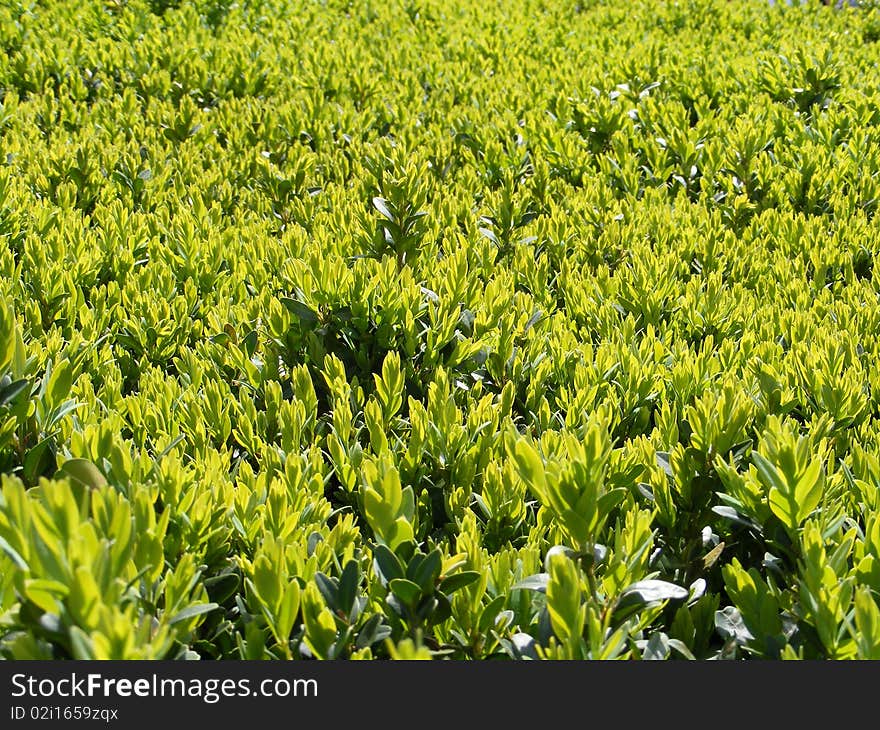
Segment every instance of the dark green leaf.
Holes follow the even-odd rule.
[[[422,594],[420,587],[415,583],[404,578],[394,578],[389,583],[389,587],[392,592],[404,605],[413,606],[418,600]]]
[[[13,402],[14,402],[19,395],[28,390],[30,386],[30,382],[24,378],[11,383],[1,390],[0,391],[0,407]]]
[[[203,603],[201,604],[195,604],[184,609],[173,616],[168,622],[169,626],[180,622],[185,621],[194,617],[208,613],[218,608],[217,603]]]
[[[240,578],[238,574],[234,573],[225,573],[209,577],[204,580],[204,585],[210,599],[217,604],[222,605],[231,597],[235,594],[240,585]]]
[[[356,640],[356,648],[362,649],[382,641],[391,634],[391,629],[382,623],[382,617],[378,614],[374,614],[365,622],[360,631]]]
[[[413,579],[421,588],[423,593],[430,593],[434,588],[435,583],[439,577],[442,565],[442,558],[440,549],[435,549],[429,554],[417,569],[414,574]]]
[[[360,581],[359,567],[356,560],[351,560],[347,562],[339,580],[338,591],[337,595],[339,608],[347,615],[351,614],[353,609]]]
[[[477,581],[480,577],[480,573],[475,571],[459,571],[443,579],[439,584],[439,588],[444,594],[449,595]]]
[[[318,571],[315,576],[315,582],[327,605],[333,612],[337,611],[340,607],[338,603],[338,585],[337,581]]]
[[[382,577],[386,583],[391,580],[404,577],[404,569],[397,557],[386,545],[381,544],[374,547],[373,554],[375,563]]]
[[[305,304],[295,299],[284,297],[280,301],[287,309],[299,319],[301,323],[307,327],[312,327],[318,323],[319,319],[317,313]]]
[[[256,351],[258,342],[258,336],[256,331],[252,330],[243,338],[242,343],[245,352],[247,353],[248,357],[253,357]]]

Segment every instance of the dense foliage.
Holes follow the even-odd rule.
[[[6,658],[779,658],[880,658],[880,275],[874,270],[880,185],[880,11],[723,0],[382,0],[102,0],[3,0],[0,17],[0,655]]]

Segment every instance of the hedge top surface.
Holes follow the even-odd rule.
[[[716,0],[629,2],[526,0],[388,2],[47,0],[3,3],[0,12],[0,653],[7,658],[747,658],[880,658],[880,402],[877,209],[880,202],[880,11]]]

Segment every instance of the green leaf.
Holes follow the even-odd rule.
[[[66,460],[59,470],[63,474],[91,489],[98,489],[107,485],[107,480],[94,464],[85,459],[77,458]]]
[[[27,379],[21,379],[11,383],[4,388],[0,389],[0,406],[6,405],[15,401],[20,394],[28,390],[31,384]]]
[[[53,408],[61,404],[68,397],[72,383],[73,370],[69,360],[64,360],[54,366],[49,377],[46,392],[48,402]]]
[[[282,595],[281,578],[266,555],[259,555],[254,562],[253,571],[254,586],[258,594],[258,598],[262,601],[266,608],[273,613]]]
[[[23,462],[23,472],[25,477],[28,481],[33,483],[49,469],[52,463],[52,452],[54,448],[54,437],[49,437],[45,438],[28,451]]]
[[[258,335],[256,330],[251,330],[242,340],[242,345],[248,357],[253,357],[256,351],[258,343]]]
[[[412,606],[418,601],[422,594],[422,590],[418,584],[404,578],[395,578],[389,582],[389,587],[393,594],[400,599],[402,603],[408,606]]]
[[[543,462],[537,450],[524,439],[519,439],[514,446],[513,458],[518,472],[523,480],[543,502],[547,487]]]
[[[315,584],[309,584],[303,594],[302,599],[302,611],[305,630],[305,642],[315,656],[321,659],[332,659],[337,635],[336,620],[324,604]]]
[[[770,462],[757,451],[753,451],[751,455],[752,462],[755,466],[761,479],[768,488],[776,489],[780,493],[784,495],[788,492],[787,485],[784,478],[779,472],[774,465]]]
[[[68,414],[80,408],[85,404],[79,403],[71,399],[65,401],[52,411],[45,426],[47,430],[52,428]]]
[[[205,579],[203,583],[210,599],[216,603],[222,605],[238,591],[241,581],[239,575],[235,573],[222,573],[222,574],[211,576]]]
[[[744,622],[738,609],[733,606],[729,606],[724,609],[717,611],[715,615],[715,626],[720,635],[726,640],[732,639],[738,644],[743,645],[754,639]]]
[[[477,629],[481,634],[486,634],[495,624],[501,610],[506,603],[507,597],[503,595],[498,595],[489,602],[483,609],[478,622]]]
[[[318,571],[315,576],[315,583],[323,598],[328,607],[333,611],[339,610],[339,606],[337,601],[338,597],[338,586],[335,580]]]
[[[564,545],[553,545],[547,552],[544,562],[545,571],[548,571],[547,575],[549,575],[550,565],[555,555],[563,555],[572,559],[576,559],[579,555],[578,552]]]
[[[12,309],[5,298],[0,298],[0,375],[4,372],[7,367],[12,361],[15,349],[16,322]]]
[[[348,616],[351,615],[357,596],[360,580],[359,566],[356,560],[350,560],[346,564],[339,579],[338,594],[337,592],[339,608]]]
[[[301,592],[298,584],[294,579],[286,586],[279,602],[276,618],[273,629],[279,642],[286,642],[291,633],[300,609],[301,601]]]
[[[689,593],[687,589],[672,583],[660,580],[649,579],[636,582],[627,587],[621,592],[618,605],[622,606],[633,604],[647,604],[664,601],[682,601],[688,599]]]
[[[77,626],[71,626],[68,631],[72,654],[74,659],[79,660],[90,660],[94,659],[94,653],[91,638],[82,629]]]
[[[421,587],[423,593],[427,594],[433,591],[436,582],[440,575],[442,564],[442,558],[440,549],[436,549],[429,553],[413,575],[413,581]]]
[[[406,572],[405,577],[411,581],[415,581],[415,576],[421,566],[425,561],[427,557],[424,553],[416,552],[410,559],[406,567]]]
[[[547,609],[553,631],[562,642],[572,648],[578,645],[582,636],[586,619],[586,611],[582,600],[583,592],[578,568],[572,560],[563,555],[557,555],[551,560],[550,575],[546,589]]]
[[[823,477],[822,462],[819,457],[815,457],[807,469],[800,478],[795,488],[795,498],[799,506],[797,517],[797,524],[803,522],[818,505],[821,500],[823,491]]]
[[[387,201],[380,197],[374,197],[372,200],[372,204],[379,213],[389,221],[394,221],[395,217],[389,209]]]
[[[376,565],[385,581],[388,582],[394,579],[403,578],[405,574],[403,567],[396,555],[384,544],[378,544],[373,551],[373,555]]]
[[[778,517],[783,524],[792,529],[797,527],[798,523],[798,506],[795,501],[784,493],[774,488],[769,491],[768,502],[771,510],[776,517]]]
[[[318,324],[319,320],[318,314],[312,309],[305,304],[293,298],[285,297],[280,299],[281,303],[295,316],[299,319],[301,323],[307,327],[313,327]]]
[[[727,520],[741,527],[747,528],[757,534],[761,534],[762,530],[760,525],[749,518],[742,515],[732,507],[723,505],[712,506],[712,512]]]
[[[511,590],[526,590],[535,591],[543,593],[546,592],[547,587],[550,577],[550,573],[539,573],[530,576],[512,586]]]
[[[69,592],[68,584],[56,580],[36,578],[25,580],[24,589],[24,594],[28,600],[47,613],[55,613],[63,600]]]
[[[0,551],[4,552],[13,562],[17,567],[23,571],[29,571],[30,569],[26,561],[22,557],[10,544],[6,539],[0,536]]]
[[[382,616],[378,614],[373,614],[362,626],[356,641],[356,648],[362,649],[382,641],[391,635],[391,629],[382,623]]]
[[[445,595],[450,595],[479,580],[482,575],[476,571],[459,571],[443,579],[439,584],[439,588]]]
[[[628,492],[625,488],[616,488],[609,490],[598,499],[598,503],[600,514],[604,517],[610,514],[612,510],[616,508],[623,500]]]
[[[672,478],[676,477],[671,465],[671,458],[669,452],[656,452],[656,462],[661,467],[668,477]]]
[[[170,626],[187,620],[213,611],[220,607],[215,603],[203,603],[192,605],[182,610],[173,616],[168,622]]]

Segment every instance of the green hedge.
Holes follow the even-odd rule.
[[[880,11],[716,0],[488,0],[295,1],[13,0],[0,6],[0,652],[4,658],[880,658],[880,273],[875,278],[880,197]]]

